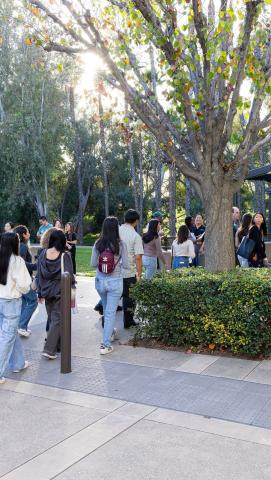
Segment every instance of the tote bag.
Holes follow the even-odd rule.
[[[251,240],[248,235],[243,237],[239,247],[238,248],[236,254],[246,259],[248,259],[250,258],[255,246],[255,242],[252,238]]]

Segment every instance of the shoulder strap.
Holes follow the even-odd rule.
[[[65,270],[64,265],[64,260],[65,252],[61,254],[61,274],[63,274]]]

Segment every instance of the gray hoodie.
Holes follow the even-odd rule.
[[[41,252],[38,258],[37,282],[37,286],[38,294],[39,298],[51,299],[55,299],[60,298],[61,294],[61,252],[58,258],[54,260],[50,260],[46,258],[46,251],[44,248]],[[72,262],[70,254],[66,252],[64,255],[64,271],[71,273],[72,284],[72,288],[75,288],[75,279],[73,273],[73,269]]]

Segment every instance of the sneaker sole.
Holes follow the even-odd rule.
[[[53,360],[57,358],[57,355],[51,355],[46,353],[42,353],[42,356],[51,360]]]
[[[6,381],[7,380],[3,377],[1,378],[0,379],[0,384],[4,384]]]
[[[113,352],[113,349],[108,351],[100,350],[100,354],[103,355],[109,354]]]
[[[27,361],[25,361],[25,364],[23,368],[17,370],[13,370],[13,373],[18,373],[26,369],[30,366],[30,363]]]

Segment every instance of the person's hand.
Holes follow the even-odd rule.
[[[268,268],[269,266],[268,258],[267,257],[263,259],[263,265]]]
[[[44,298],[38,298],[38,303],[41,304],[44,302]]]
[[[72,246],[68,243],[66,243],[66,247],[70,250],[72,249]]]
[[[142,276],[143,275],[139,275],[137,272],[136,274],[136,280],[137,282],[141,280]]]

